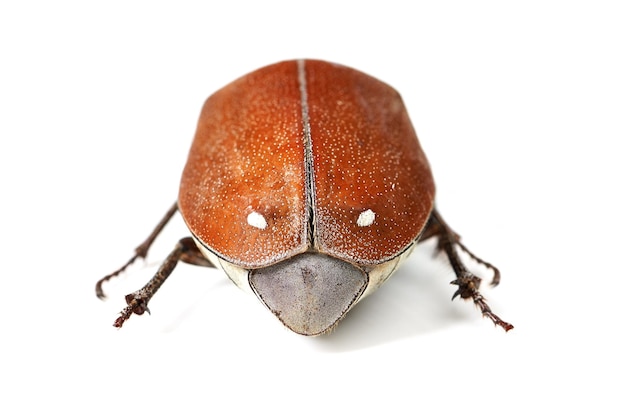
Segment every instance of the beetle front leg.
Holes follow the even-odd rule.
[[[473,259],[479,263],[484,265],[492,270],[494,274],[491,284],[494,286],[498,284],[500,280],[500,275],[499,271],[495,266],[477,257],[464,246],[460,241],[460,236],[453,231],[444,221],[435,208],[431,215],[422,239],[426,239],[431,237],[436,236],[438,240],[437,245],[438,250],[444,252],[447,256],[457,279],[450,283],[459,286],[452,298],[453,299],[459,296],[465,299],[471,298],[476,306],[480,309],[483,315],[491,319],[495,325],[501,326],[506,331],[513,329],[513,325],[506,322],[493,313],[485,299],[478,290],[480,286],[482,279],[470,272],[461,260],[456,250],[456,246],[458,246]]]
[[[198,249],[191,236],[180,240],[174,249],[163,262],[154,276],[144,287],[133,293],[126,295],[127,307],[123,309],[113,325],[118,328],[121,328],[124,322],[129,319],[132,314],[141,315],[146,312],[150,313],[147,305],[150,300],[173,271],[179,260],[187,263],[209,267],[213,267],[213,264],[204,257]]]
[[[135,249],[135,253],[133,257],[119,269],[99,280],[96,284],[96,294],[100,299],[104,299],[105,295],[102,287],[103,283],[120,274],[125,270],[139,258],[146,258],[148,251],[156,238],[178,210],[178,204],[176,201],[168,211],[145,241]]]

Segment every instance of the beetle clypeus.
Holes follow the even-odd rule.
[[[206,99],[181,182],[178,200],[126,265],[97,282],[96,291],[103,298],[102,284],[125,269],[138,258],[144,258],[157,235],[176,212],[180,211],[193,237],[181,239],[146,286],[126,296],[127,305],[113,325],[120,327],[134,313],[140,315],[148,310],[148,302],[171,273],[178,261],[220,268],[241,288],[252,291],[288,328],[302,335],[318,335],[329,331],[358,301],[376,289],[391,275],[420,239],[437,238],[437,249],[445,253],[455,273],[456,296],[472,300],[489,319],[506,330],[514,328],[493,313],[478,290],[481,279],[468,270],[457,254],[457,247],[494,272],[493,286],[500,282],[497,268],[471,254],[434,208],[435,188],[431,172],[399,94],[393,88],[359,71],[323,61],[301,60],[282,62],[259,69],[231,83]]]

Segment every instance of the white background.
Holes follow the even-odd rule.
[[[616,2],[485,1],[459,2],[316,2],[204,2],[101,2],[4,2],[0,8],[0,180],[1,184],[0,375],[0,416],[250,416],[548,416],[624,416],[624,247],[624,153],[626,102],[626,14]],[[140,288],[186,230],[179,216],[165,231],[148,258],[106,289],[111,297],[104,303],[94,297],[94,282],[126,261],[176,198],[178,182],[202,103],[209,94],[243,74],[273,62],[300,57],[320,58],[353,66],[393,85],[402,93],[437,181],[439,210],[472,250],[501,268],[502,285],[484,290],[494,310],[517,327],[507,334],[491,325],[468,301],[450,301],[452,274],[442,258],[431,258],[432,246],[419,250],[381,290],[358,305],[329,337],[304,338],[287,331],[255,298],[240,291],[219,272],[181,264],[151,303],[152,316],[133,317],[120,332],[111,326],[127,292]]]

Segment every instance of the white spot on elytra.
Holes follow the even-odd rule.
[[[267,226],[267,222],[264,216],[261,214],[255,211],[254,211],[247,215],[247,223],[252,226],[259,229],[265,229]]]
[[[367,209],[359,214],[358,218],[356,222],[359,227],[364,227],[372,225],[375,219],[376,214],[370,209]]]

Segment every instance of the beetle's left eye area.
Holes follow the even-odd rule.
[[[375,219],[376,215],[371,209],[367,209],[359,214],[359,215],[356,222],[359,227],[364,227],[371,226],[373,223]]]
[[[251,226],[262,230],[266,228],[267,226],[267,222],[264,216],[258,212],[254,211],[250,213],[249,213],[247,217],[247,223]]]

